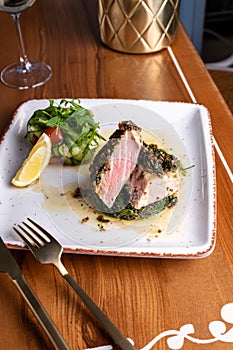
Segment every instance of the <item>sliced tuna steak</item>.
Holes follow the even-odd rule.
[[[139,155],[138,164],[131,176],[130,180],[133,191],[133,194],[131,202],[131,206],[136,209],[140,209],[163,199],[176,193],[180,186],[180,173],[176,165],[176,158],[160,149],[155,145],[148,145],[144,144]]]
[[[131,179],[131,183],[134,189],[134,192],[131,204],[135,209],[140,209],[163,199],[168,196],[175,194],[179,190],[180,184],[180,178],[179,171],[171,171],[162,175],[162,176],[156,173],[152,173],[146,172],[141,168],[136,170],[133,174]]]
[[[95,158],[90,167],[91,176],[91,180],[95,192],[107,207],[111,208],[122,189],[129,179],[138,162],[138,157],[142,146],[142,142],[140,133],[141,129],[131,122],[123,122],[119,124],[119,129],[112,134],[109,140],[100,151]]]
[[[91,186],[88,195],[90,199],[91,205],[100,211],[114,217],[130,220],[149,217],[158,213],[166,208],[170,208],[176,204],[178,199],[178,193],[181,183],[181,176],[179,160],[171,154],[160,148],[155,144],[147,144],[141,140],[141,129],[130,121],[120,123],[119,128],[113,133],[108,141],[95,157],[90,167],[90,176]]]

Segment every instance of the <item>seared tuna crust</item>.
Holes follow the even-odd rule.
[[[174,205],[177,201],[177,195],[180,185],[180,174],[177,159],[172,155],[154,145],[148,145],[143,142],[141,138],[141,129],[130,121],[124,121],[119,124],[119,128],[110,136],[109,140],[103,147],[95,157],[90,167],[91,193],[96,208],[101,211],[115,217],[126,219],[131,219],[147,217],[159,212],[166,208]]]

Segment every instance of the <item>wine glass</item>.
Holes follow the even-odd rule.
[[[20,57],[19,63],[13,64],[6,67],[2,70],[0,77],[1,80],[6,86],[14,88],[23,89],[32,88],[44,84],[51,76],[52,72],[50,67],[46,64],[42,62],[30,62],[26,54],[21,30],[20,23],[20,16],[22,11],[33,5],[36,0],[0,0],[0,11],[7,12],[11,14],[16,30]]]

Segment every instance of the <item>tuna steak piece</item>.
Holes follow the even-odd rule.
[[[119,123],[119,129],[114,132],[110,137],[109,141],[107,142],[95,157],[90,167],[91,181],[94,191],[105,205],[109,208],[111,208],[122,189],[128,181],[137,164],[140,151],[143,144],[141,139],[140,128],[130,121]]]
[[[131,206],[136,209],[140,209],[147,206],[160,201],[166,197],[174,195],[179,190],[180,184],[180,172],[177,166],[176,158],[165,151],[160,149],[155,145],[147,145],[144,143],[138,159],[138,164],[135,169],[130,178],[130,182],[133,193],[131,201]]]
[[[131,178],[131,184],[134,189],[133,197],[131,201],[131,206],[136,209],[140,209],[149,205],[157,202],[167,197],[175,194],[179,190],[180,184],[180,176],[178,170],[165,173],[162,176],[156,173],[145,172],[142,168],[138,167],[133,174]]]

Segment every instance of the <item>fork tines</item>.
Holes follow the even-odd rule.
[[[21,225],[17,225],[18,228],[14,227],[13,228],[15,231],[28,246],[31,247],[38,248],[43,245],[47,242],[49,242],[51,238],[50,234],[42,227],[37,223],[28,217],[27,220],[32,224],[27,224],[29,223],[23,221]]]

